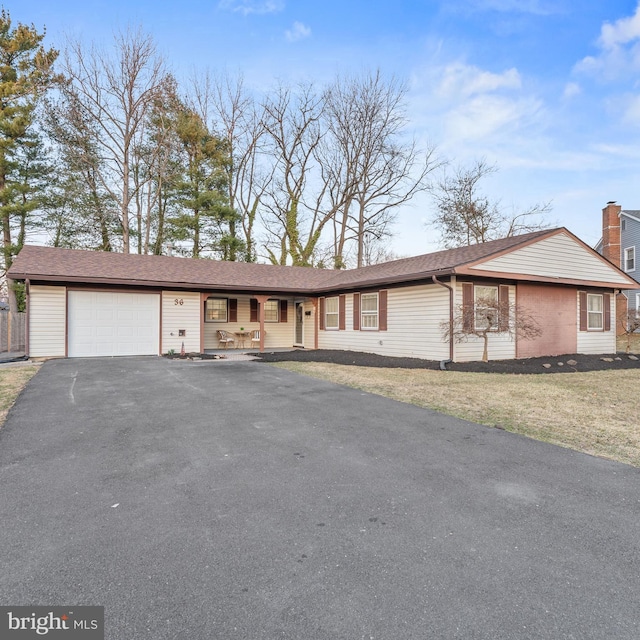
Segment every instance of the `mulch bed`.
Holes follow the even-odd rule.
[[[446,363],[446,370],[456,371],[519,374],[536,374],[563,373],[625,369],[640,369],[640,360],[636,356],[620,353],[595,355],[573,354],[551,357],[483,362]],[[370,367],[379,367],[441,370],[440,362],[411,358],[389,357],[373,354],[349,351],[327,350],[297,351],[256,354],[264,362],[283,362],[287,361],[306,362],[323,362]]]
[[[332,350],[307,350],[299,349],[286,352],[277,352],[251,353],[261,361],[269,363],[278,362],[322,362],[369,367],[441,370],[443,366],[447,371],[457,371],[485,373],[532,374],[564,373],[626,369],[640,369],[640,360],[636,355],[623,353],[590,355],[580,354],[570,354],[558,356],[515,360],[502,360],[482,362],[447,363],[442,366],[440,362],[413,358],[390,357],[361,352]],[[190,353],[183,356],[179,354],[165,355],[171,359],[194,359],[199,360],[224,359],[224,355]]]

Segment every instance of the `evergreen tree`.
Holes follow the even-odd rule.
[[[40,143],[33,130],[36,106],[43,94],[58,78],[53,71],[53,65],[59,53],[53,49],[46,50],[41,44],[46,32],[39,33],[34,26],[19,24],[13,27],[9,13],[3,9],[0,13],[0,224],[2,231],[2,259],[1,272],[5,273],[11,265],[13,258],[21,248],[25,238],[28,214],[37,207],[37,198],[33,197],[33,183],[42,178],[41,167],[35,162],[34,151]],[[9,303],[12,310],[16,310],[18,306],[12,283],[8,282]]]
[[[240,217],[229,205],[227,180],[224,167],[230,161],[226,142],[210,133],[200,116],[183,106],[176,117],[176,132],[180,145],[181,169],[173,184],[178,212],[170,218],[172,237],[184,246],[183,251],[194,258],[211,255],[225,259],[243,250],[243,242],[232,232]]]

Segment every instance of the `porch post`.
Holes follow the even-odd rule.
[[[269,297],[265,295],[255,295],[254,297],[257,299],[259,307],[259,313],[260,335],[260,353],[264,352],[264,335],[265,313],[265,304]]]
[[[318,350],[319,338],[319,326],[318,303],[318,297],[312,299],[312,303],[314,311],[314,319],[313,323],[314,329],[314,349]]]
[[[204,332],[205,324],[204,326],[205,318],[205,304],[209,294],[200,292],[200,353],[204,353]]]

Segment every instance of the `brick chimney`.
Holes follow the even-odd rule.
[[[615,201],[609,201],[603,211],[602,248],[602,255],[619,268],[621,267],[621,237],[620,218],[621,206],[616,204]]]

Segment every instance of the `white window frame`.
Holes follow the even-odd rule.
[[[474,285],[474,328],[478,331],[483,331],[487,328],[485,325],[478,322],[478,310],[487,308],[478,306],[478,290],[488,290],[495,291],[495,308],[496,317],[494,326],[488,330],[491,331],[498,331],[499,327],[499,289],[498,285]]]
[[[379,331],[379,296],[378,291],[374,293],[362,293],[360,296],[360,313],[361,317],[360,322],[360,329],[364,331]],[[365,299],[371,300],[375,299],[375,309],[365,309]]]
[[[635,271],[636,267],[636,255],[635,246],[624,248],[624,261],[623,263],[625,272],[631,272]],[[629,261],[631,261],[632,265],[629,269]]]
[[[228,323],[228,298],[220,298],[211,296],[206,299],[205,304],[205,315],[204,319],[205,323]],[[216,318],[209,318],[209,301],[215,301],[224,303],[224,317]]]
[[[280,306],[280,300],[276,299],[270,299],[265,302],[264,307],[264,319],[265,323],[279,323]]]
[[[587,293],[587,331],[597,331],[601,332],[604,331],[604,317],[605,313],[604,304],[604,294],[597,294]],[[591,301],[595,299],[600,299],[600,310],[591,309]],[[600,326],[593,326],[592,320],[597,318],[599,318]]]
[[[339,330],[339,295],[325,298],[325,329],[330,331],[335,330]]]

